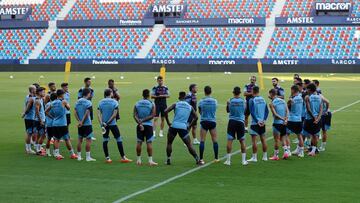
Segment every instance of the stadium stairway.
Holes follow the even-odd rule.
[[[136,58],[140,59],[142,58],[146,58],[146,57],[155,43],[158,39],[165,28],[165,25],[161,24],[155,24],[148,38],[135,57]]]
[[[51,39],[55,33],[57,29],[56,20],[54,21],[49,21],[49,27],[46,32],[42,37],[38,44],[37,44],[32,52],[26,60],[24,60],[24,63],[27,64],[29,63],[29,59],[37,59],[43,50]],[[77,0],[68,0],[64,7],[62,9],[59,13],[56,19],[65,19],[66,15],[67,16],[71,9],[75,4]]]
[[[275,17],[276,17],[280,16],[284,6],[286,2],[286,0],[277,0],[274,6],[270,16],[266,21],[266,26],[262,36],[256,50],[254,54],[254,58],[259,59],[264,58],[269,45],[272,38],[272,36],[275,30]]]
[[[68,0],[68,1],[60,12],[58,16],[57,15],[57,20],[64,20],[67,15],[75,4],[77,0]]]

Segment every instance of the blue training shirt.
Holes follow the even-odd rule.
[[[31,100],[33,100],[33,104],[27,113],[25,114],[24,119],[29,120],[34,120],[35,118],[35,101],[36,97],[28,95],[27,94],[25,101],[25,109],[30,101]]]
[[[272,102],[272,103],[274,107],[275,111],[279,116],[284,117],[286,116],[286,111],[287,105],[283,99],[279,98],[275,98]],[[274,120],[273,118],[273,123],[276,124],[283,124],[284,122],[283,120],[279,119],[274,116],[273,115]]]
[[[139,100],[135,105],[136,111],[137,111],[137,115],[139,119],[143,119],[152,115],[152,111],[155,104],[151,101],[147,99],[141,99],[143,100]],[[149,126],[153,126],[153,124],[152,120],[149,120],[144,122],[141,124]]]
[[[310,108],[312,113],[315,117],[319,115],[321,106],[322,104],[322,99],[319,95],[315,94],[313,94],[309,96],[310,104]],[[307,110],[306,113],[305,119],[308,120],[312,119],[312,118]]]
[[[119,105],[117,101],[111,98],[103,98],[99,103],[98,108],[100,111],[102,115],[102,122],[104,123],[108,122],[111,117],[112,116],[114,111],[117,110]],[[107,125],[116,125],[116,120],[115,118]]]
[[[217,104],[217,100],[209,96],[207,96],[200,100],[199,105],[199,109],[201,117],[200,121],[207,121],[216,122],[216,114]]]
[[[244,99],[240,98],[231,98],[228,105],[229,111],[229,120],[233,120],[243,122],[245,121],[245,115],[246,103]]]
[[[259,121],[261,121],[265,122],[268,116],[269,111],[267,106],[266,102],[263,97],[259,96],[257,96],[249,100],[249,106],[252,119],[251,124],[252,125],[257,125]]]
[[[64,98],[70,105],[70,93],[69,92],[65,92],[64,97]],[[70,110],[67,110],[67,114],[70,114]]]
[[[82,120],[83,119],[85,115],[87,110],[91,111],[92,106],[92,102],[90,100],[83,98],[82,98],[78,100],[75,105],[75,109],[76,113],[80,120]],[[92,123],[90,117],[90,113],[85,119],[83,125],[84,126],[88,126],[92,125]]]
[[[190,115],[192,111],[192,108],[190,104],[189,104],[185,101],[180,101],[175,104],[174,115],[175,113],[174,118],[171,127],[174,128],[187,130],[188,124],[188,120]]]
[[[78,94],[78,99],[81,99],[83,97],[82,93],[84,91],[82,90],[86,88],[84,87],[83,87],[79,89]],[[91,93],[91,98],[90,96],[89,100],[93,100],[92,99],[94,96],[94,91],[91,87],[87,87],[89,88]]]
[[[53,122],[52,126],[55,127],[60,127],[67,126],[66,114],[66,110],[68,110],[63,106],[62,101],[64,100],[57,99],[52,102],[51,103],[50,115],[53,117]]]
[[[45,126],[48,127],[52,127],[53,121],[52,117],[51,119],[47,114],[45,117]],[[52,101],[48,102],[45,106],[45,110],[46,109],[51,105]]]
[[[42,120],[40,121],[45,122],[45,115],[44,104],[44,100],[41,98],[37,98],[36,96],[35,101],[40,103],[39,116],[41,117],[38,117],[35,113],[35,119],[33,120],[38,121]],[[35,106],[36,109],[36,104],[34,104]]]
[[[288,121],[295,122],[302,122],[302,118],[303,112],[304,102],[302,97],[301,94],[299,94],[297,95],[292,97],[291,100],[291,108],[289,110],[289,117]]]

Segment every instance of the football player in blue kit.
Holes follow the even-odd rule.
[[[146,141],[148,157],[148,162],[150,166],[157,166],[158,164],[154,162],[152,157],[153,151],[152,143],[154,139],[153,128],[153,119],[156,113],[155,105],[150,99],[150,90],[146,89],[142,92],[143,99],[139,100],[134,106],[133,117],[137,125],[136,129],[137,135],[137,143],[136,148],[137,156],[137,160],[136,165],[142,165],[141,154],[142,142]]]
[[[269,159],[271,160],[275,160],[275,161],[279,160],[279,147],[281,141],[284,150],[283,159],[287,159],[289,156],[290,152],[287,140],[287,131],[286,126],[288,121],[288,117],[289,111],[286,103],[283,99],[278,96],[277,91],[276,89],[271,89],[269,92],[269,97],[271,100],[271,104],[270,102],[269,107],[273,115],[273,125],[274,147],[274,155]]]
[[[245,133],[245,119],[246,101],[240,96],[241,94],[241,88],[239,87],[234,87],[233,92],[233,98],[230,99],[227,103],[226,110],[228,114],[229,112],[229,119],[227,131],[227,150],[226,161],[223,163],[226,165],[231,165],[231,156],[232,146],[233,140],[237,139],[239,141],[242,155],[242,165],[247,165],[248,163],[246,160],[246,156]]]
[[[322,141],[319,149],[320,153],[321,151],[325,151],[328,135],[328,131],[330,130],[331,126],[332,112],[331,114],[330,107],[330,103],[328,99],[326,98],[321,94],[320,96],[322,97],[323,103],[323,112],[321,120],[322,137]]]
[[[45,88],[41,87],[40,87],[36,89],[35,109],[35,128],[37,137],[35,147],[37,155],[45,156],[45,151],[42,150],[42,145],[44,140],[46,136],[45,123],[45,107],[44,102],[45,92]]]
[[[62,89],[58,89],[56,93],[57,95],[57,99],[51,102],[51,104],[45,111],[46,115],[50,117],[53,121],[52,124],[53,128],[54,144],[54,155],[57,160],[60,160],[64,158],[60,153],[59,148],[59,143],[61,139],[65,140],[65,142],[66,146],[70,153],[70,158],[73,159],[77,159],[77,155],[75,154],[71,144],[68,128],[67,126],[66,113],[70,108],[70,106],[64,98],[65,93]]]
[[[200,160],[196,152],[191,143],[191,140],[189,134],[189,129],[192,124],[197,121],[198,117],[194,109],[185,101],[186,93],[184,92],[179,92],[179,101],[169,107],[165,111],[165,118],[167,123],[169,127],[167,138],[167,146],[166,150],[167,156],[166,164],[171,166],[172,145],[175,138],[178,134],[184,143],[187,147],[190,154],[192,155],[196,162],[196,164],[200,164]],[[170,122],[168,114],[172,111],[174,111],[174,118],[172,123]],[[191,114],[193,119],[189,125],[188,120]]]
[[[35,120],[34,122],[35,116],[35,100],[36,88],[34,85],[30,85],[28,89],[29,92],[25,99],[24,110],[22,114],[22,116],[23,120],[24,118],[26,135],[25,140],[25,150],[27,154],[36,154],[36,152],[35,151],[31,149],[31,140],[32,138],[35,134]]]
[[[287,103],[289,110],[289,116],[287,126],[287,132],[290,136],[290,134],[295,134],[297,137],[297,145],[296,149],[291,153],[300,157],[304,157],[304,143],[302,133],[303,126],[302,115],[304,104],[302,96],[300,92],[299,85],[293,85],[291,88],[291,96]]]
[[[83,160],[81,155],[83,138],[84,139],[86,139],[86,161],[88,162],[93,161],[97,161],[91,157],[91,155],[90,151],[93,134],[92,122],[90,116],[90,112],[92,107],[92,103],[89,99],[90,96],[91,98],[91,92],[89,88],[84,88],[82,92],[83,96],[83,97],[76,102],[74,112],[75,117],[78,122],[78,138],[77,153],[78,159],[77,157],[78,162]]]
[[[125,156],[123,145],[122,138],[118,127],[116,123],[116,119],[117,111],[119,111],[119,105],[118,101],[117,101],[112,98],[113,96],[113,92],[112,90],[108,88],[109,89],[105,89],[104,94],[105,98],[100,101],[98,107],[98,120],[101,126],[101,127],[105,129],[105,132],[103,132],[103,149],[105,156],[105,162],[108,163],[112,163],[112,160],[110,158],[108,148],[108,143],[110,139],[109,135],[110,131],[111,131],[113,135],[116,140],[117,146],[121,157],[120,162],[123,163],[129,163],[133,161],[129,159]]]
[[[323,112],[323,101],[321,96],[317,94],[315,84],[311,83],[307,85],[307,92],[309,94],[305,97],[306,111],[304,126],[303,132],[304,131],[304,136],[311,136],[311,149],[309,153],[307,154],[310,156],[315,156],[315,155],[317,148],[317,144],[321,127],[321,119]]]
[[[52,156],[50,148],[51,142],[52,141],[54,136],[54,132],[52,124],[53,124],[53,120],[52,117],[47,114],[45,114],[45,124],[47,137],[46,148],[46,156],[50,157]],[[51,93],[49,102],[45,104],[45,109],[48,109],[52,102],[57,99],[57,94],[55,93]]]
[[[203,160],[203,156],[205,148],[205,141],[207,132],[209,131],[210,133],[213,144],[214,158],[215,156],[214,162],[219,162],[218,153],[218,144],[217,139],[216,120],[217,100],[211,96],[212,92],[212,90],[210,86],[205,86],[204,91],[205,97],[200,100],[199,105],[200,121],[200,147],[199,145],[200,153],[200,164],[205,164],[205,161]]]
[[[65,92],[64,97],[64,98],[70,105],[70,94],[68,88],[68,83],[63,83],[62,82],[61,87],[64,91]],[[71,123],[71,116],[70,111],[69,109],[66,113],[67,125],[69,126]]]
[[[269,111],[266,102],[263,97],[262,98],[259,94],[259,88],[260,87],[256,86],[252,89],[252,92],[253,98],[250,99],[249,103],[250,113],[252,118],[251,122],[250,133],[252,140],[252,147],[253,153],[251,159],[247,160],[250,162],[257,162],[257,142],[256,137],[259,136],[262,144],[263,156],[262,160],[265,161],[269,160],[268,159],[267,154],[267,147],[265,135],[266,130],[265,127],[265,123],[268,116]]]

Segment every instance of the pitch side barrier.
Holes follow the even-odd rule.
[[[160,68],[163,64],[167,67],[167,71],[174,72],[258,72],[258,59],[123,59],[119,60],[99,59],[88,59],[86,60],[70,60],[72,63],[71,70],[77,72],[158,72]],[[325,59],[315,60],[309,59],[261,59],[263,72],[302,72],[325,73],[360,73],[360,59]],[[0,72],[36,72],[40,71],[59,72],[64,72],[64,64],[69,60],[44,60],[38,59],[36,60],[29,60],[30,64],[18,64],[18,62],[5,65],[0,62]]]
[[[0,64],[8,65],[13,64],[20,64],[20,60],[16,59],[1,59],[0,62]]]
[[[227,66],[243,64],[257,64],[258,59],[73,59],[69,61],[73,64],[100,65],[136,64],[156,64],[163,65],[161,64],[170,65],[178,64],[185,65],[210,65]],[[307,65],[355,65],[360,66],[360,59],[261,59],[261,64],[272,65],[286,66]],[[62,59],[30,59],[28,64],[64,64],[70,60]]]
[[[50,26],[49,25],[48,21],[32,21],[14,20],[1,20],[0,23],[0,29],[46,29]]]
[[[144,18],[145,19],[133,20],[112,19],[108,20],[58,20],[57,23],[57,27],[60,28],[88,28],[119,27],[150,27],[154,26],[156,20],[152,19],[148,19]]]
[[[314,17],[308,16],[310,17],[276,17],[275,22],[276,26],[360,26],[360,17],[344,17],[328,16],[324,16]]]

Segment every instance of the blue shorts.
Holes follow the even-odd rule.
[[[175,135],[179,134],[180,138],[184,140],[185,139],[188,137],[189,137],[189,133],[188,130],[175,128],[171,127],[169,129],[169,133],[174,136],[177,136]]]
[[[158,116],[165,117],[165,110],[167,109],[167,105],[163,105],[165,104],[161,105],[157,105],[155,106],[156,108],[156,112],[155,117],[160,117]]]
[[[212,130],[216,128],[216,122],[210,121],[201,121],[200,124],[202,129],[203,129],[207,131],[208,131]]]
[[[151,143],[154,139],[155,138],[153,132],[153,127],[148,125],[143,125],[144,129],[141,131],[139,126],[138,125],[136,130],[137,134],[137,140],[140,144],[141,143],[145,141],[147,142],[145,143]]]
[[[227,139],[230,140],[235,140],[233,139],[237,138],[237,140],[244,140],[245,138],[245,129],[244,124],[243,122],[230,119],[228,123],[227,134]]]
[[[40,123],[39,121],[35,121],[34,124],[35,125],[34,132],[38,134],[39,135],[45,135],[46,131],[45,130],[45,126],[40,124]]]
[[[277,134],[281,136],[283,136],[287,135],[287,129],[285,125],[283,124],[273,124],[273,133]]]
[[[311,135],[314,135],[319,136],[320,131],[321,127],[321,120],[319,123],[315,124],[314,123],[314,119],[308,119],[310,120],[305,120],[304,125],[303,131],[303,135],[307,137]]]
[[[25,124],[25,129],[27,134],[31,136],[34,132],[35,134],[35,121],[33,120],[26,119],[24,120]]]
[[[79,128],[78,129],[78,138],[81,139],[85,138],[87,139],[91,139],[93,136],[93,130],[91,125],[87,126],[82,126]]]
[[[302,121],[296,122],[292,121],[288,121],[287,126],[287,132],[288,134],[292,134],[292,133],[297,135],[301,134],[303,127],[303,123]]]
[[[261,136],[265,135],[266,129],[266,127],[265,126],[261,127],[258,125],[251,125],[250,128],[250,135],[255,136]]]
[[[321,122],[321,127],[323,131],[327,131],[330,130],[331,126],[332,113],[330,112],[329,111],[326,115],[322,115]]]
[[[54,137],[54,132],[53,127],[47,127],[46,130],[47,137],[49,140]]]
[[[66,140],[70,139],[69,135],[68,128],[67,126],[55,126],[57,127],[53,127],[53,133],[54,139],[59,140],[63,139]]]

